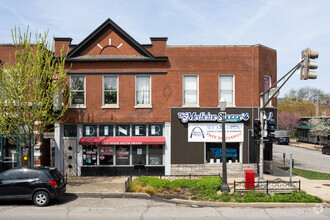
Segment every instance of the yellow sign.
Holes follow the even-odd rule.
[[[24,160],[27,160],[28,159],[26,155],[24,158]]]

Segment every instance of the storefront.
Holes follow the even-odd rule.
[[[205,174],[216,175],[221,172],[222,156],[222,116],[218,108],[172,108],[171,113],[171,124],[172,146],[171,155],[172,157],[171,174]],[[253,118],[256,118],[257,110],[252,108],[229,108],[226,117],[225,132],[226,138],[226,159],[229,176],[241,176],[244,169],[252,169],[256,170],[257,167],[255,163],[250,163],[249,158],[250,154],[256,155],[256,148],[254,143],[249,144],[249,132],[252,128],[252,124]]]
[[[64,162],[64,169],[67,173],[73,175],[91,176],[135,175],[139,173],[147,175],[164,175],[165,171],[164,159],[165,151],[165,138],[163,134],[164,124],[114,124],[106,125],[102,124],[84,125],[64,125]],[[77,167],[74,165],[77,160]],[[79,173],[74,173],[76,169]],[[78,135],[82,132],[82,136]]]

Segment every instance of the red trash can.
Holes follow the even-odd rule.
[[[254,170],[244,170],[245,172],[245,189],[254,189],[255,174]]]

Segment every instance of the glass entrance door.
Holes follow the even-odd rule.
[[[3,165],[5,169],[8,169],[13,167],[17,167],[17,161],[18,155],[17,146],[16,142],[12,142],[14,141],[7,138],[3,138],[2,136],[2,154]]]

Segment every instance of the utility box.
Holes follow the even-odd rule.
[[[245,172],[245,189],[254,189],[255,174],[254,170],[244,170]]]

